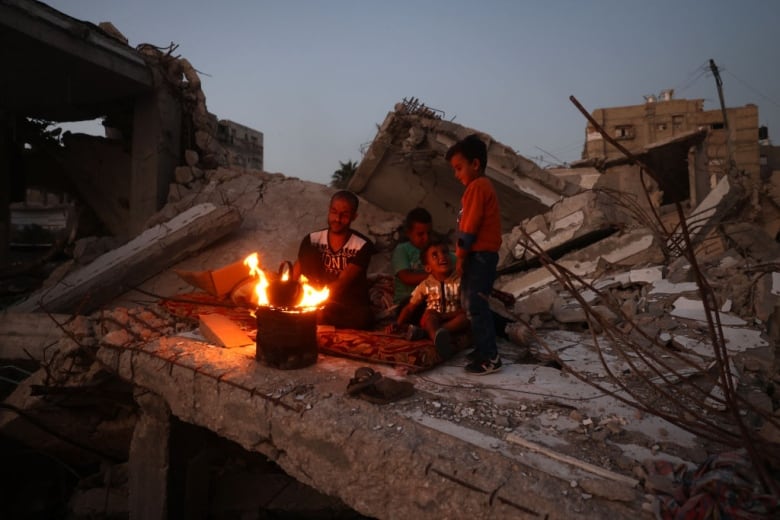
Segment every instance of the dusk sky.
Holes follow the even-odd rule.
[[[387,113],[403,98],[415,97],[428,106],[443,111],[445,118],[486,133],[542,166],[579,159],[587,123],[568,98],[573,94],[588,110],[644,103],[644,96],[674,88],[674,98],[705,99],[705,110],[719,108],[716,84],[707,62],[712,58],[721,69],[726,105],[732,107],[753,103],[759,106],[759,124],[768,126],[773,144],[780,144],[780,47],[776,36],[780,22],[780,2],[773,0],[668,0],[425,1],[330,1],[262,0],[250,1],[52,0],[45,3],[77,19],[93,22],[110,21],[128,38],[131,46],[146,42],[161,47],[178,44],[177,54],[188,59],[201,74],[208,110],[222,119],[230,119],[264,133],[265,170],[327,184],[340,162],[361,160],[361,146],[371,142]]]

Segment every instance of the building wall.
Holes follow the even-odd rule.
[[[760,148],[760,167],[762,174],[762,179],[765,179],[769,177],[773,171],[780,170],[780,146],[762,145]]]
[[[227,149],[228,166],[235,166],[248,169],[263,170],[264,164],[264,154],[263,133],[256,130],[232,121],[224,119],[218,122],[217,139]]]
[[[725,173],[730,151],[738,169],[748,172],[756,182],[759,177],[758,107],[754,105],[727,109],[728,124],[730,131],[732,146],[730,150],[721,110],[703,111],[703,100],[670,99],[665,101],[656,101],[638,105],[598,109],[593,112],[594,119],[622,145],[631,152],[640,152],[648,145],[674,137],[683,133],[703,127],[710,129],[710,133],[704,143],[704,147],[709,174],[719,177]],[[601,158],[610,159],[622,157],[622,153],[604,140],[592,126],[588,125],[586,132],[586,144],[583,159]]]

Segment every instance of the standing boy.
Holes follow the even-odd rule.
[[[453,169],[455,176],[466,188],[461,200],[461,208],[458,219],[457,261],[456,272],[462,276],[462,297],[471,323],[472,337],[475,344],[473,359],[464,369],[468,372],[482,375],[500,370],[502,364],[497,348],[494,322],[487,298],[491,293],[496,274],[498,251],[502,240],[498,199],[492,183],[485,175],[487,160],[487,146],[475,133],[454,144],[447,152],[445,157]]]

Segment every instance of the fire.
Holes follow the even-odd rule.
[[[301,275],[298,283],[300,284],[300,299],[293,307],[299,311],[309,311],[317,309],[326,301],[329,296],[329,290],[326,286],[321,289],[317,289],[308,283],[308,279],[305,276]],[[244,259],[244,263],[249,269],[250,275],[256,277],[255,292],[258,306],[269,306],[270,302],[268,296],[269,280],[265,273],[259,266],[259,261],[257,253],[252,253]],[[286,268],[278,279],[282,282],[289,281],[290,273]]]
[[[259,261],[257,253],[253,253],[245,258],[244,263],[249,269],[250,275],[259,278],[255,286],[255,294],[257,298],[257,304],[266,306],[270,304],[267,295],[267,289],[269,285],[268,280],[263,271],[259,267]]]
[[[315,289],[314,287],[308,284],[308,279],[303,275],[301,275],[300,280],[302,287],[302,296],[300,301],[297,306],[306,309],[313,309],[320,306],[326,301],[329,296],[329,290],[326,286],[319,290]]]

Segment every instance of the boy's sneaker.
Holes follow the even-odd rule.
[[[446,359],[452,356],[453,352],[452,343],[452,339],[449,331],[444,328],[440,328],[435,332],[434,342],[437,352],[441,358]]]
[[[494,358],[481,360],[477,359],[465,366],[465,371],[477,375],[484,375],[498,371],[501,367],[502,363],[500,358],[497,354]]]
[[[426,335],[425,331],[419,327],[410,324],[407,329],[405,337],[407,341],[414,341],[424,339]]]

